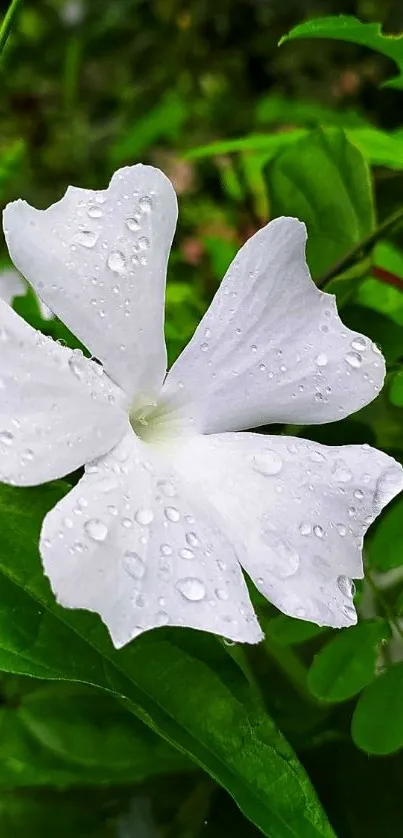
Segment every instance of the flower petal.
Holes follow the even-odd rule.
[[[192,437],[176,453],[176,467],[199,493],[206,492],[226,523],[223,529],[234,544],[241,563],[261,592],[284,613],[323,625],[338,627],[356,622],[350,577],[362,578],[362,542],[365,531],[384,506],[403,488],[403,468],[389,456],[368,446],[329,447],[297,438],[242,433]]]
[[[370,340],[344,327],[338,316],[334,297],[319,291],[311,279],[305,260],[306,227],[293,218],[278,218],[259,231],[242,247],[229,269],[209,309],[188,345],[169,373],[165,389],[166,399],[182,405],[199,431],[208,433],[257,427],[273,422],[320,423],[341,419],[371,401],[381,389],[384,376],[384,364],[382,356]]]
[[[159,389],[166,370],[166,352],[163,332],[166,267],[177,218],[177,205],[175,193],[168,179],[157,169],[139,164],[116,171],[107,190],[96,192],[71,186],[62,199],[42,212],[21,201],[9,204],[4,213],[5,236],[14,263],[49,307],[102,363],[112,379],[130,394]]]
[[[79,350],[69,350],[34,330],[5,303],[0,300],[0,481],[19,485],[36,485],[62,476],[112,448],[125,432],[128,422],[126,413],[119,403],[121,395],[99,366],[85,358]]]
[[[176,474],[154,459],[153,452],[130,431],[113,452],[88,468],[83,479],[46,517],[42,530],[40,546],[44,567],[59,603],[68,608],[84,608],[100,614],[110,633],[115,646],[119,648],[144,631],[163,625],[187,626],[216,633],[236,641],[258,642],[262,635],[251,605],[241,570],[231,546],[209,516],[209,512],[186,493]]]

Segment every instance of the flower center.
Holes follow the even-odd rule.
[[[181,423],[178,412],[162,402],[140,399],[135,402],[130,408],[129,413],[129,421],[136,435],[145,442],[163,442],[179,435]]]

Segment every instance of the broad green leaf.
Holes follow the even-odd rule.
[[[373,680],[378,652],[378,646],[382,639],[390,637],[390,629],[385,620],[367,621],[342,631],[326,644],[315,657],[308,674],[308,685],[312,693],[318,698],[324,701],[335,702],[342,702],[354,696]]]
[[[373,567],[383,571],[386,571],[403,565],[403,529],[402,525],[403,517],[403,498],[401,495],[386,509],[376,525],[370,532],[369,538],[367,540],[367,557],[369,564]]]
[[[364,239],[371,233],[374,223],[374,213],[370,179],[366,164],[361,154],[349,141],[341,129],[333,128],[325,131],[318,129],[311,132],[305,137],[279,154],[266,168],[265,172],[271,210],[274,216],[293,215],[306,223],[308,231],[307,258],[314,277],[319,277],[342,258],[355,245]]]
[[[297,645],[313,638],[323,633],[326,629],[309,622],[289,617],[283,614],[281,614],[265,622],[264,629],[266,636],[280,645],[286,646],[289,645]]]
[[[144,115],[139,117],[121,133],[120,137],[110,149],[110,157],[112,165],[117,165],[123,162],[136,163],[141,154],[156,142],[163,138],[173,139],[178,137],[188,115],[188,110],[185,103],[177,93],[170,91],[159,102]]]
[[[214,637],[196,632],[166,629],[150,632],[120,651],[114,650],[105,629],[96,615],[62,609],[55,602],[41,568],[36,545],[43,515],[67,490],[67,485],[59,483],[36,489],[0,488],[0,513],[3,524],[0,551],[1,594],[0,601],[0,670],[42,678],[80,681],[104,688],[126,700],[128,708],[170,743],[189,756],[230,792],[244,813],[270,838],[330,838],[333,834],[307,777],[292,751],[250,687],[243,673]]]
[[[293,128],[292,130],[263,134],[253,134],[238,138],[230,138],[192,149],[185,153],[185,157],[189,159],[198,159],[212,157],[219,155],[237,153],[252,155],[255,159],[255,167],[261,167],[276,156],[283,149],[297,142],[309,134],[308,130],[303,128]],[[370,165],[386,167],[397,170],[403,169],[403,140],[402,131],[386,132],[371,126],[360,126],[355,128],[345,128],[344,132],[351,143],[359,149]],[[323,127],[329,127],[329,123],[325,121]]]
[[[191,766],[184,756],[172,748],[132,714],[113,697],[106,693],[84,686],[51,684],[32,691],[23,696],[14,715],[21,727],[42,748],[42,762],[52,756],[62,762],[65,771],[77,772],[77,778],[94,782],[138,782],[156,774],[182,770]],[[30,763],[31,772],[35,770],[35,764]],[[4,739],[0,744],[4,755]],[[35,783],[31,781],[30,785],[39,783],[37,778]]]
[[[383,35],[381,25],[377,23],[364,23],[352,16],[342,15],[311,19],[295,27],[279,41],[279,45],[289,40],[301,38],[326,38],[347,41],[373,49],[394,61],[399,71],[399,75],[385,84],[388,86],[403,89],[403,36],[389,35]]]
[[[352,736],[355,743],[358,747],[370,754],[382,755],[391,754],[403,747],[403,663],[399,663],[392,666],[376,678],[371,685],[364,690],[356,706],[352,722]]]
[[[14,790],[2,793],[0,801],[0,834],[6,838],[79,838],[122,838],[122,834],[118,829],[118,815],[120,806],[129,806],[129,795],[126,790],[124,796],[115,792],[109,801],[106,788],[101,790],[101,794],[87,788],[74,793],[50,793],[46,790],[36,789],[32,792],[27,790],[18,794]],[[143,838],[156,838],[150,835]]]

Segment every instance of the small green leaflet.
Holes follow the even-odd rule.
[[[347,41],[373,49],[394,61],[399,71],[399,75],[385,83],[386,86],[403,89],[403,35],[383,35],[381,25],[377,23],[364,23],[353,16],[340,16],[332,16],[310,20],[296,26],[286,35],[281,38],[279,46],[289,40],[304,38],[324,38]]]
[[[354,713],[352,724],[352,737],[357,746],[368,753],[379,755],[391,754],[403,747],[403,663],[399,663],[392,666],[375,680],[361,695]]]

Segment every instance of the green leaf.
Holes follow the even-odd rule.
[[[166,629],[150,632],[120,651],[114,650],[105,629],[96,615],[63,609],[55,603],[40,564],[36,545],[43,516],[67,491],[67,485],[59,483],[36,489],[0,488],[0,512],[2,523],[2,537],[0,547],[1,596],[0,605],[0,669],[42,678],[80,681],[104,688],[126,700],[128,708],[165,739],[191,758],[229,791],[245,814],[270,838],[329,838],[333,834],[307,777],[295,756],[249,685],[243,673],[214,637],[191,631]]]
[[[139,117],[136,121],[121,132],[121,136],[110,149],[110,160],[113,165],[117,165],[123,162],[136,162],[140,155],[146,151],[156,142],[163,138],[173,140],[179,136],[188,115],[188,111],[185,103],[177,93],[170,91],[160,101],[143,116]]]
[[[384,571],[399,567],[403,564],[403,530],[402,526],[403,514],[403,497],[399,496],[384,512],[376,525],[370,532],[367,542],[367,558],[370,566],[378,569]]]
[[[318,698],[324,701],[335,702],[342,702],[354,696],[374,679],[379,641],[390,636],[390,628],[385,620],[363,622],[354,627],[344,630],[326,644],[315,657],[308,674],[308,685],[312,693]]]
[[[363,280],[356,288],[355,300],[363,305],[385,314],[396,323],[403,327],[403,294],[401,290],[376,278],[371,277]],[[393,244],[387,241],[381,241],[376,245],[373,256],[375,266],[387,271],[393,275],[401,279],[403,285],[403,253]]]
[[[156,774],[182,770],[191,766],[185,756],[172,748],[106,692],[100,692],[84,686],[52,684],[31,691],[21,699],[18,708],[14,713],[20,724],[39,745],[45,758],[50,754],[62,763],[65,770],[74,771],[86,781],[139,782]],[[41,760],[30,765],[32,771],[39,768]],[[31,781],[29,785],[40,784],[36,776],[36,782]],[[2,740],[2,751],[4,754],[4,740]]]
[[[403,663],[399,663],[392,666],[375,680],[362,694],[356,706],[352,722],[352,736],[355,743],[358,747],[370,754],[382,755],[391,754],[403,747]]]
[[[289,40],[304,38],[326,38],[346,41],[371,48],[389,58],[395,62],[399,71],[399,75],[386,83],[386,86],[403,89],[403,36],[389,35],[383,35],[381,25],[377,23],[364,23],[352,16],[341,15],[312,19],[296,26],[286,35],[281,38],[279,45]]]
[[[393,375],[389,381],[388,394],[391,403],[398,407],[403,407],[403,370],[400,370]]]
[[[297,645],[315,637],[326,631],[326,628],[301,620],[292,618],[281,614],[271,619],[266,621],[264,625],[265,635],[278,644],[283,646],[292,645]]]
[[[360,152],[349,141],[340,129],[334,128],[325,130],[316,129],[277,156],[266,168],[265,172],[271,210],[274,216],[293,215],[304,221],[308,228],[307,259],[314,277],[319,277],[342,258],[348,251],[371,233],[374,223],[374,213],[370,179],[367,166]]]
[[[262,166],[284,149],[307,136],[309,132],[302,128],[295,128],[291,130],[264,134],[253,134],[238,138],[229,138],[189,150],[184,155],[186,159],[198,159],[212,157],[219,155],[236,153],[252,155],[256,158],[255,167]],[[403,169],[403,139],[401,131],[389,133],[368,125],[354,128],[344,128],[344,132],[351,143],[358,148],[369,163],[374,166],[382,166],[397,170]],[[329,123],[325,121],[323,126],[328,127]]]

